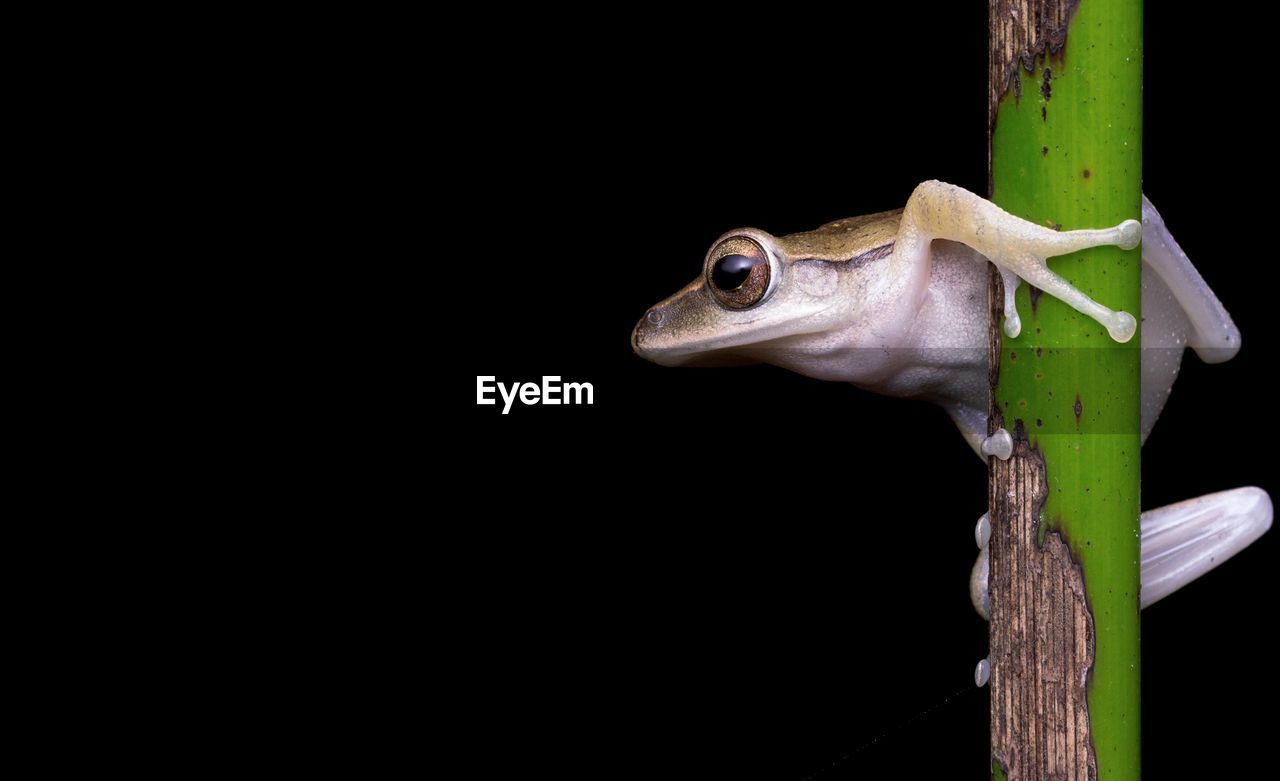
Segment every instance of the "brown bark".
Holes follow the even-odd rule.
[[[1094,627],[1086,600],[1082,573],[1058,531],[1046,532],[1043,544],[1038,541],[1040,512],[1048,489],[1044,461],[1020,430],[1015,433],[1014,455],[1005,463],[993,458],[989,486],[991,528],[989,577],[992,759],[1003,767],[1007,779],[1067,779],[1089,781],[1098,777],[1086,701],[1086,686],[1094,655]]]
[[[989,126],[993,126],[999,101],[1010,88],[1020,97],[1022,90],[1019,66],[1029,73],[1033,72],[1038,58],[1059,52],[1065,44],[1068,22],[1079,0],[989,0]]]

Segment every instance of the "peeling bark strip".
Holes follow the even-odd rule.
[[[1009,781],[1027,779],[1091,781],[1097,778],[1097,762],[1091,738],[1086,685],[1094,659],[1095,639],[1093,622],[1086,599],[1082,572],[1058,531],[1047,532],[1042,547],[1037,540],[1040,514],[1048,491],[1045,464],[1040,452],[1030,447],[1020,420],[1015,426],[1015,455],[1005,463],[992,458],[990,493],[990,652],[992,715],[992,759],[999,763]]]
[[[1018,67],[1022,67],[1029,73],[1034,71],[1037,58],[1058,53],[1065,44],[1068,24],[1079,0],[989,0],[991,40],[989,46],[989,128],[994,126],[998,104],[1005,93],[1011,88],[1021,98],[1022,87]],[[1047,101],[1049,88],[1047,82],[1042,88]]]

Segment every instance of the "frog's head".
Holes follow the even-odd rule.
[[[850,348],[879,346],[897,332],[898,308],[890,306],[895,287],[879,262],[892,253],[892,233],[859,224],[851,236],[836,222],[815,232],[777,238],[761,230],[746,228],[728,232],[714,243],[705,258],[702,274],[685,288],[649,309],[633,330],[632,345],[637,355],[662,365],[725,365],[766,362],[821,378],[848,378]]]

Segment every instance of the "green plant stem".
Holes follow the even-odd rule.
[[[1023,285],[1016,296],[1023,323],[1021,336],[1003,339],[993,403],[1011,432],[1018,426],[1043,457],[1048,490],[1040,520],[1039,532],[1058,531],[1081,568],[1097,644],[1087,684],[1088,715],[1100,780],[1139,778],[1139,575],[1140,334],[1125,345],[1114,343],[1100,325],[1047,295],[1036,296]],[[1001,99],[992,133],[992,200],[1018,216],[1064,230],[1110,226],[1141,215],[1142,6],[1140,0],[1081,0],[1070,22],[1063,51],[1038,60],[1035,73],[1021,72],[1021,99],[1009,91]],[[1141,252],[1108,247],[1084,251],[1050,261],[1050,267],[1101,304],[1141,317]],[[1002,599],[1001,585],[992,581],[991,600]]]

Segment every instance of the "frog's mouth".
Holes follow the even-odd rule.
[[[662,332],[665,319],[663,310],[659,307],[654,307],[635,326],[631,335],[631,345],[635,354],[644,359],[667,367],[687,366],[732,365],[732,363],[709,363],[706,361],[726,352],[722,350],[709,350],[699,345],[689,343],[681,339],[673,339]]]
[[[642,320],[632,332],[632,350],[642,358],[662,366],[671,367],[730,367],[756,364],[760,361],[752,358],[733,348],[709,349],[698,347],[667,347],[645,346],[641,337],[644,321]]]

